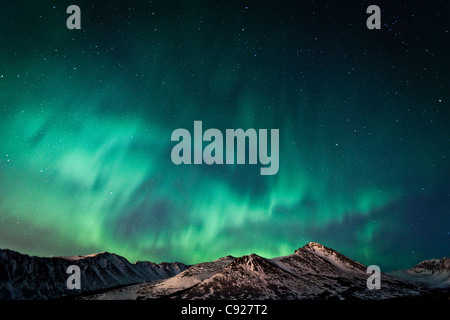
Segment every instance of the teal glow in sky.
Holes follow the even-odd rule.
[[[299,4],[257,1],[210,1],[165,3],[161,1],[94,4],[78,0],[82,15],[82,30],[67,30],[66,1],[0,3],[0,247],[41,256],[76,255],[110,250],[131,260],[202,262],[230,254],[236,256],[255,253],[268,257],[287,255],[310,240],[327,245],[365,264],[376,264],[384,268],[407,268],[424,259],[444,257],[450,253],[450,189],[449,36],[449,5],[435,1],[424,10],[409,3],[406,7],[380,2],[383,15],[382,30],[368,30],[365,26],[365,4],[343,9],[334,1],[327,6],[310,1]],[[193,132],[193,122],[201,119],[205,128],[280,129],[279,172],[273,176],[260,176],[259,165],[174,165],[171,160],[173,129],[185,128]]]

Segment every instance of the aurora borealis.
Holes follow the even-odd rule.
[[[0,12],[0,247],[40,256],[76,255],[104,251],[118,253],[131,261],[142,260],[194,263],[216,259],[229,254],[238,256],[254,252],[265,257],[287,255],[310,240],[325,244],[365,264],[377,264],[384,270],[410,267],[423,260],[450,255],[450,140],[449,33],[450,7],[447,2],[379,1],[382,13],[382,30],[367,30],[366,25],[368,2],[310,1],[110,1],[101,5],[98,1],[44,1],[1,1]],[[171,133],[180,127],[191,130],[198,119],[205,128],[280,129],[279,170],[276,175],[259,175],[259,165],[173,165]],[[66,29],[66,8],[73,3],[81,7],[81,30]]]

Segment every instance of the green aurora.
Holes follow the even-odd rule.
[[[42,1],[39,5],[26,1],[0,4],[0,247],[40,256],[73,255],[107,251],[135,260],[197,262],[212,260],[229,254],[238,256],[254,252],[267,258],[290,254],[309,240],[325,244],[365,264],[376,264],[388,269],[410,267],[422,260],[450,254],[449,111],[449,4],[435,3],[412,23],[410,11],[417,12],[418,6],[398,11],[386,2],[383,30],[370,31],[365,28],[365,4],[343,11],[334,1],[327,6],[312,2],[283,6],[277,2],[207,1],[145,4],[137,1],[101,5],[78,1],[82,11],[82,30],[68,30],[65,26],[67,1]],[[193,121],[202,119],[204,128],[276,128],[280,130],[280,167],[277,175],[261,177],[258,165],[174,165],[171,161],[171,132],[179,127],[193,131]],[[417,26],[423,20],[430,21],[426,31]]]

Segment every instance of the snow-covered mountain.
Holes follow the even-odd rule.
[[[186,270],[170,278],[141,284],[108,290],[102,292],[84,296],[82,297],[83,299],[102,300],[114,300],[118,299],[123,300],[131,300],[150,299],[167,298],[177,294],[184,290],[188,290],[205,280],[211,277],[233,262],[235,258],[231,256],[226,256],[215,261],[196,264],[190,267]]]
[[[327,299],[383,299],[415,294],[415,286],[385,275],[380,276],[383,290],[368,290],[366,285],[367,279],[370,275],[366,273],[367,267],[331,249],[316,243],[310,243],[295,251],[292,255],[270,259],[253,254],[234,259],[230,264],[215,274],[187,290],[176,294],[172,294],[172,298],[187,299]]]
[[[253,254],[236,258],[229,256],[210,262],[197,264],[171,278],[128,287],[115,289],[84,297],[88,299],[155,299],[159,298],[184,299],[253,299],[257,300],[266,299],[384,299],[402,297],[416,297],[426,292],[427,288],[415,282],[406,281],[386,274],[381,274],[381,290],[368,290],[366,283],[370,274],[366,273],[367,267],[330,248],[311,242],[287,256],[269,259]]]
[[[150,262],[139,262],[132,264],[123,257],[106,252],[84,256],[43,258],[26,255],[10,250],[0,250],[0,299],[47,299],[88,292],[171,277],[185,270],[187,266],[181,263],[165,263],[157,264]],[[76,265],[80,267],[81,275],[81,290],[68,290],[66,283],[70,274],[66,273],[68,265]]]
[[[434,259],[426,260],[418,264],[412,268],[408,270],[402,270],[396,271],[389,273],[390,275],[404,280],[417,282],[421,283],[426,284],[433,288],[450,288],[450,258],[445,258],[440,259]]]
[[[253,254],[238,257],[226,256],[215,261],[201,263],[188,267],[181,263],[164,263],[138,262],[132,265],[124,258],[114,254],[102,253],[85,256],[49,258],[32,257],[8,250],[0,250],[0,299],[45,299],[66,296],[74,292],[66,288],[67,270],[68,265],[75,264],[80,267],[82,276],[82,294],[75,297],[82,299],[130,300],[153,299],[249,299],[253,300],[272,299],[299,299],[304,300],[327,299],[357,299],[372,300],[398,298],[416,298],[429,297],[450,298],[450,259],[428,260],[421,263],[409,270],[381,274],[381,290],[368,290],[367,283],[370,274],[366,273],[367,267],[332,249],[316,243],[310,242],[290,255],[269,259]]]

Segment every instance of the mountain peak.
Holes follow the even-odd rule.
[[[231,255],[226,255],[228,256],[225,256],[215,260],[216,262],[223,261],[234,260],[235,258],[235,257]]]
[[[318,243],[314,242],[310,242],[303,246],[304,249],[316,251],[314,250],[330,250],[330,249]]]
[[[445,257],[441,259],[432,259],[423,261],[418,264],[410,270],[417,273],[428,272],[434,273],[439,272],[445,272],[449,273],[450,271],[450,258]]]
[[[246,264],[250,263],[254,261],[258,261],[264,258],[254,253],[253,253],[249,255],[246,255],[239,257],[235,259],[236,264]]]
[[[314,252],[326,254],[328,255],[336,252],[336,251],[330,248],[318,243],[314,242],[308,242],[307,244],[300,248],[296,250],[295,249],[295,253],[298,253],[302,251],[306,250],[310,252]]]
[[[253,254],[243,256],[235,259],[229,266],[231,268],[244,268],[253,271],[259,271],[269,269],[267,268],[272,269],[274,266],[272,262],[254,253],[251,253]]]
[[[84,293],[150,281],[164,279],[171,277],[186,269],[183,264],[161,266],[152,263],[144,264],[132,264],[125,258],[113,253],[103,252],[85,255],[62,257],[38,257],[26,255],[10,250],[0,250],[0,276],[0,300],[7,299],[49,299],[78,294],[65,286],[67,278],[66,271],[69,264],[76,264],[83,272],[83,286],[80,293]]]
[[[313,254],[324,259],[328,261],[334,265],[340,268],[356,270],[365,272],[366,267],[360,263],[355,261],[340,253],[331,248],[325,246],[315,242],[310,242],[302,247],[302,248],[295,250],[295,254],[302,256],[306,252]]]
[[[69,256],[57,257],[52,257],[55,258],[61,258],[66,260],[73,261],[82,260],[88,258],[98,258],[112,256],[117,256],[116,254],[110,253],[106,251],[102,252],[94,253],[86,255]]]

